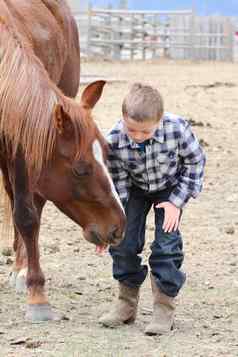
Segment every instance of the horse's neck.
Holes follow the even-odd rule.
[[[48,88],[49,92],[54,92],[55,97],[59,97],[64,96],[57,87],[51,80],[51,74],[48,73],[42,60],[35,54],[34,49],[34,45],[32,42],[33,39],[27,28],[27,18],[24,24],[22,20],[21,14],[17,11],[12,2],[8,0],[0,0],[0,33],[1,31],[1,24],[7,34],[4,41],[3,36],[0,37],[0,54],[3,59],[4,54],[8,52],[9,48],[9,43],[15,44],[11,46],[17,48],[22,52],[22,58],[26,58],[26,67],[29,62],[32,71],[39,78],[42,84],[44,82],[43,86],[39,86],[39,96],[41,95],[40,90],[41,87]],[[12,53],[10,53],[9,60],[9,69],[12,58]],[[32,79],[30,76],[26,84],[27,85]],[[35,85],[39,84],[36,81]],[[23,59],[21,62],[23,63]]]
[[[1,10],[0,19],[11,31],[12,36],[14,36],[18,42],[25,46],[29,46],[30,48],[30,36],[24,23],[20,17],[19,13],[18,12],[10,0],[5,0],[1,1],[0,10]]]

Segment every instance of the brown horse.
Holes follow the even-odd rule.
[[[51,201],[64,213],[83,228],[85,238],[100,247],[110,244],[115,245],[121,241],[125,224],[125,218],[123,210],[105,165],[107,145],[92,118],[91,111],[100,98],[105,82],[99,81],[88,86],[83,92],[80,104],[69,98],[76,95],[79,82],[79,45],[77,28],[69,9],[64,0],[0,0],[0,165],[5,189],[10,201],[15,234],[14,249],[16,253],[16,259],[13,271],[14,283],[17,288],[22,288],[26,271],[27,303],[26,318],[31,321],[53,320],[60,318],[50,307],[44,288],[45,280],[39,261],[38,237],[42,210],[47,200]]]

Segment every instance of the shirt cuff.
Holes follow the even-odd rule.
[[[120,200],[124,208],[125,208],[126,205],[128,201],[129,195],[126,193],[122,194],[119,194]]]
[[[191,196],[188,192],[180,190],[179,188],[175,188],[171,194],[170,194],[169,198],[169,202],[170,202],[176,206],[178,208],[183,208],[188,201]]]

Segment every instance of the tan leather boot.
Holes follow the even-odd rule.
[[[155,281],[155,279],[151,273],[151,282],[153,298],[154,299],[153,306],[153,311],[152,320],[145,330],[145,334],[150,335],[155,335],[164,334],[168,332],[172,329],[174,321],[174,315],[175,307],[174,298],[168,296],[161,292]]]
[[[103,324],[104,326],[113,328],[123,324],[123,323],[127,323],[134,322],[137,313],[137,309],[139,297],[139,288],[132,288],[125,285],[119,282],[119,295],[118,300],[112,310],[105,314],[99,319],[99,323]]]

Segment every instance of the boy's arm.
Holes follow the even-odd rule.
[[[121,201],[125,209],[125,207],[129,197],[129,189],[131,185],[131,182],[130,177],[128,173],[123,166],[120,159],[118,158],[114,152],[110,149],[109,152],[107,163],[108,168],[110,173],[113,180],[113,182],[118,193]]]
[[[204,168],[206,160],[204,152],[198,140],[193,133],[189,124],[185,121],[179,142],[179,155],[182,160],[182,166],[179,178],[178,179],[179,181],[175,188],[172,192],[169,198],[169,201],[179,208],[183,207],[189,199],[191,197],[196,198],[202,188],[202,185],[204,173]]]

